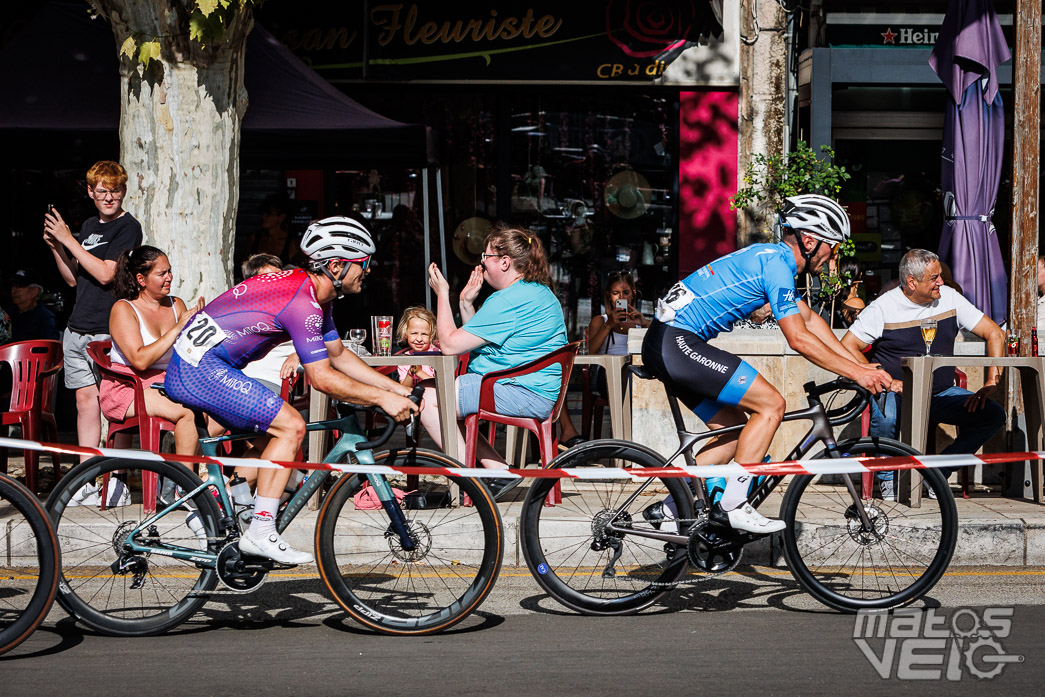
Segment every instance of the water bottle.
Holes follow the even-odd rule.
[[[250,524],[253,516],[254,500],[249,484],[241,477],[235,475],[229,482],[229,492],[233,500],[233,505],[236,517],[241,530],[245,530]]]

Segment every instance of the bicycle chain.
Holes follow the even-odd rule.
[[[635,583],[649,588],[670,590],[682,586],[695,586],[713,578],[729,572],[732,568],[719,572],[711,572],[702,570],[695,566],[687,560],[687,568],[684,574],[692,570],[699,577],[689,580],[681,580],[669,582],[644,581],[636,579]],[[692,519],[672,519],[677,523],[691,523],[687,528],[691,529],[699,524],[707,522],[709,517],[707,513]],[[689,554],[685,545],[675,545],[675,554]]]

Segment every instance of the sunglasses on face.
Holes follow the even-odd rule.
[[[352,263],[359,264],[364,272],[368,267],[372,259],[372,256],[367,256],[362,259],[348,260],[343,260],[347,263]]]

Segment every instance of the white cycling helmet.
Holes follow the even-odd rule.
[[[338,216],[322,219],[311,224],[307,229],[301,241],[301,250],[310,260],[310,269],[321,272],[330,279],[339,298],[344,295],[342,283],[351,265],[346,263],[336,278],[329,268],[328,262],[332,260],[346,260],[350,262],[361,262],[376,253],[376,247],[370,233],[362,223],[352,218]]]
[[[804,194],[786,198],[784,205],[778,216],[778,223],[781,228],[789,229],[795,233],[802,232],[832,244],[847,241],[851,233],[848,215],[838,203],[829,197],[816,194]]]

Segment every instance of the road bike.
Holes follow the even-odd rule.
[[[208,464],[203,482],[185,466],[161,458],[100,456],[83,463],[63,478],[46,503],[66,551],[58,600],[67,611],[88,626],[110,635],[143,636],[165,632],[193,616],[221,583],[228,592],[248,592],[258,587],[272,570],[290,568],[272,561],[240,554],[236,510],[220,465]],[[487,487],[473,479],[455,478],[434,470],[430,475],[350,474],[339,476],[321,502],[314,536],[317,564],[323,583],[341,608],[367,628],[393,635],[420,635],[446,630],[469,615],[486,599],[500,571],[505,538],[499,512]],[[383,433],[368,442],[356,413],[381,410],[340,403],[340,418],[307,424],[307,431],[334,430],[341,435],[323,462],[453,469],[462,465],[440,453],[416,448],[373,452],[388,442],[397,423],[389,417]],[[163,478],[157,512],[147,513],[136,490],[129,507],[69,507],[74,494],[83,486],[119,474],[132,484],[148,472]],[[282,532],[333,473],[314,469],[277,513],[277,529]],[[213,456],[224,442],[257,436],[253,433],[201,438],[204,454]],[[381,506],[358,510],[352,498],[366,486],[373,487]],[[451,483],[472,499],[472,508],[452,506]],[[411,398],[420,402],[420,391]]]
[[[520,537],[526,562],[537,583],[557,601],[578,612],[600,615],[630,614],[645,609],[673,587],[732,570],[739,563],[744,546],[760,537],[732,530],[720,507],[713,505],[705,480],[672,477],[599,478],[597,474],[577,479],[537,479],[529,486],[521,514]],[[885,501],[875,493],[872,474],[795,475],[786,485],[779,516],[787,524],[781,535],[785,561],[798,584],[819,601],[839,611],[899,607],[921,598],[937,583],[949,564],[957,538],[957,516],[954,498],[943,476],[935,469],[921,470],[925,486],[937,498],[923,501],[920,507]],[[840,379],[821,385],[804,385],[809,407],[784,414],[784,421],[809,420],[812,426],[787,459],[801,459],[823,443],[815,458],[902,456],[919,454],[901,442],[883,438],[859,438],[836,443],[832,428],[856,419],[867,404],[871,393],[851,381]],[[687,465],[694,465],[694,445],[706,439],[739,431],[743,424],[697,434],[686,430],[679,404],[670,386],[665,386],[681,446],[667,459],[648,447],[621,440],[597,440],[572,448],[550,463],[549,468],[664,467],[683,456]],[[776,475],[759,478],[750,491],[748,502],[756,509],[786,478]],[[821,397],[840,390],[857,393],[845,405],[827,410]],[[563,485],[562,506],[546,507],[544,498],[557,480]],[[676,509],[674,517],[655,505],[670,494]],[[630,367],[639,378],[653,378],[642,366]],[[898,486],[909,474],[900,472]],[[696,575],[686,578],[690,566]]]
[[[32,492],[10,477],[0,473],[0,654],[4,654],[22,643],[39,625],[51,609],[57,591],[60,552],[49,517]]]

